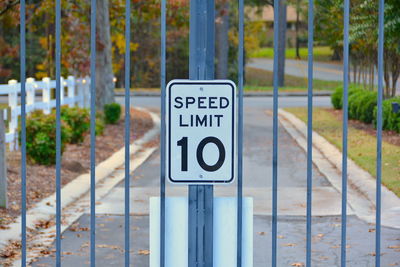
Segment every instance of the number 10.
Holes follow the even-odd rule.
[[[216,171],[221,168],[225,160],[225,148],[221,140],[216,137],[210,136],[201,140],[197,147],[196,156],[197,161],[199,165],[203,170],[207,171],[212,172]],[[219,153],[218,161],[213,165],[209,165],[204,161],[203,154],[204,147],[209,143],[213,143],[217,146]],[[177,145],[181,147],[181,171],[188,171],[188,137],[181,137],[183,138],[177,141]]]

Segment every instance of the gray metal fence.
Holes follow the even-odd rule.
[[[214,79],[214,43],[214,0],[191,0],[191,46],[190,79]],[[343,111],[342,208],[341,253],[341,266],[346,266],[347,180],[347,156],[349,65],[349,32],[350,0],[344,0],[344,22]],[[308,101],[307,171],[307,199],[306,266],[311,266],[312,240],[311,242],[312,224],[311,204],[312,198],[312,142],[313,74],[314,2],[309,0],[308,33]],[[57,151],[56,158],[56,266],[61,266],[61,124],[60,120],[61,56],[61,0],[56,0],[56,113],[57,117],[56,128]],[[380,266],[381,204],[382,122],[384,24],[384,0],[379,0],[379,27],[378,72],[379,76],[378,91],[377,150],[376,173],[376,267]],[[95,119],[96,111],[95,107],[96,37],[96,0],[91,0],[91,112],[90,137],[91,178],[90,265],[96,266],[95,246],[96,242],[95,215]],[[244,52],[244,0],[238,0],[239,16],[239,48],[238,59],[239,65],[238,74],[239,87],[238,168],[237,203],[238,207],[237,256],[237,265],[241,267],[242,209],[242,194],[243,179],[242,175],[243,133],[243,74]],[[129,266],[130,240],[129,172],[130,94],[130,1],[126,0],[126,19],[125,92],[125,150],[125,266]],[[165,111],[166,59],[166,0],[161,0],[161,111],[162,118],[161,141],[161,175],[160,179],[161,213],[161,229],[160,266],[164,266],[165,254],[165,150]],[[272,213],[272,262],[264,265],[277,266],[278,192],[278,79],[276,70],[274,76],[273,105],[273,167],[272,180],[273,184]],[[26,85],[21,82],[21,194],[22,198],[21,233],[22,266],[26,266],[27,231],[26,226]],[[199,220],[203,223],[201,227],[211,227],[211,231],[206,231],[206,239],[212,239],[212,224],[203,218],[205,213],[212,211],[212,202],[213,190],[212,186],[190,186],[189,198],[202,207],[190,207],[190,220],[198,220],[193,225],[199,226]],[[26,81],[26,0],[20,0],[20,39],[21,81]],[[189,254],[189,266],[212,266],[212,251],[205,248],[202,240],[194,244],[197,250]],[[279,18],[274,16],[274,70],[278,65],[278,40]],[[279,14],[279,0],[274,0],[274,13]],[[190,229],[190,235],[199,234],[199,229]]]

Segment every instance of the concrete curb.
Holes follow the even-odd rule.
[[[367,172],[361,168],[352,160],[348,158],[348,203],[358,217],[370,223],[375,223],[375,208],[376,186],[376,179]],[[317,133],[313,131],[313,162],[317,167],[326,177],[337,191],[341,192],[341,184],[342,176],[341,172],[342,160],[342,153],[333,145]],[[382,225],[394,228],[400,228],[400,199],[382,184]],[[307,134],[307,125],[294,115],[281,109],[279,111],[279,120],[283,126],[287,131],[306,152],[307,146],[306,138]]]
[[[133,91],[132,93],[131,91],[131,96],[136,97],[134,96],[147,97],[160,97],[160,93],[157,91]],[[249,91],[245,92],[244,93],[244,97],[273,97],[273,92]],[[278,94],[281,97],[296,97],[307,96],[307,92],[282,92]],[[330,91],[316,91],[312,94],[315,96],[329,96],[333,93]],[[123,96],[125,96],[124,92],[115,92],[115,96],[125,97]]]
[[[89,192],[90,188],[90,172],[79,176],[63,187],[61,191],[61,208],[64,209],[75,202]],[[54,194],[40,201],[32,208],[27,211],[27,231],[36,229],[36,224],[41,221],[48,221],[55,217],[56,195]],[[124,158],[125,148],[122,148],[107,159],[96,166],[96,187],[109,177],[124,164]],[[144,148],[143,145],[154,138],[159,134],[160,124],[160,118],[155,114],[149,111],[155,126],[150,130],[140,139],[130,145],[130,152],[131,156],[135,154],[142,153],[149,149]],[[0,231],[0,252],[11,241],[16,240],[20,240],[21,232],[21,215],[16,220],[16,222],[7,226],[10,228]],[[138,167],[137,164],[130,166]],[[148,152],[147,157],[151,155]]]

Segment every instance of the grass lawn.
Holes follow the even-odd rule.
[[[273,72],[256,68],[246,67],[245,79],[246,83],[245,90],[265,91],[272,90],[273,82]],[[308,84],[308,79],[306,78],[298,77],[290,75],[285,75],[285,87],[281,88],[280,91],[306,91]],[[342,84],[342,82],[336,81],[330,81],[320,80],[314,79],[314,90],[333,90]]]
[[[349,125],[348,140],[348,156],[361,167],[367,171],[374,177],[376,173],[375,167],[376,165],[376,138],[364,131],[356,128]],[[382,172],[382,183],[395,194],[400,197],[400,146],[394,145],[384,141],[383,146],[382,163],[383,161]],[[314,130],[324,137],[338,148],[342,150],[342,121],[328,109],[324,108],[314,108]],[[287,108],[286,110],[292,113],[305,122],[307,121],[307,108]]]
[[[324,46],[320,46],[318,47],[314,47],[314,60],[317,61],[331,61],[333,53],[332,49],[329,47]],[[250,53],[250,57],[255,58],[273,58],[273,48],[271,47],[267,47],[265,48],[261,48],[258,50]],[[289,59],[296,59],[296,53],[295,48],[287,48],[286,51],[286,58]],[[301,48],[300,49],[300,55],[301,59],[306,60],[308,55],[308,48],[303,47]]]

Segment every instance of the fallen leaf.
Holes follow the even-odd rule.
[[[292,263],[291,266],[300,267],[305,266],[304,263],[298,262],[294,263]]]
[[[150,251],[148,250],[139,250],[138,254],[139,252],[139,255],[149,255],[150,253]]]
[[[293,247],[297,245],[296,243],[285,243],[287,244],[283,244],[282,246],[287,247]]]
[[[258,232],[259,235],[266,235],[266,232]]]
[[[0,253],[0,257],[3,258],[10,258],[16,255],[16,252],[14,250],[8,249],[10,250],[6,250]]]

